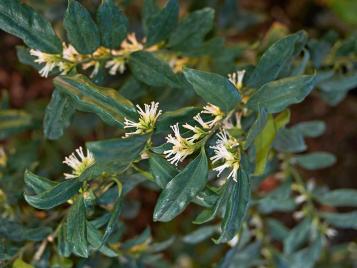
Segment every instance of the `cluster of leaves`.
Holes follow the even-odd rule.
[[[218,267],[253,267],[261,265],[271,267],[314,267],[324,249],[330,250],[328,239],[334,235],[334,228],[356,228],[356,211],[337,213],[334,207],[353,207],[357,205],[356,191],[349,189],[329,190],[325,187],[311,184],[300,176],[298,168],[313,170],[333,165],[336,157],[326,152],[306,153],[305,138],[314,138],[323,134],[326,125],[319,120],[290,125],[290,106],[301,102],[313,91],[330,104],[338,104],[357,83],[357,37],[353,36],[342,41],[332,32],[319,39],[312,39],[303,31],[288,35],[278,34],[273,26],[255,52],[259,60],[253,65],[246,60],[243,52],[252,48],[245,45],[227,46],[222,37],[213,37],[214,9],[203,8],[179,19],[179,5],[177,0],[169,0],[162,9],[152,0],[145,1],[142,14],[144,42],[134,50],[122,51],[120,46],[128,35],[128,19],[112,0],[102,0],[94,17],[78,1],[69,0],[63,23],[65,34],[61,38],[72,46],[79,60],[70,61],[63,56],[66,48],[47,20],[18,0],[2,0],[0,4],[0,28],[24,40],[27,47],[18,47],[18,60],[39,70],[51,62],[39,62],[32,50],[49,57],[55,63],[50,73],[53,78],[54,90],[43,116],[43,133],[48,140],[59,140],[57,151],[63,145],[67,152],[74,149],[73,140],[66,135],[67,127],[76,128],[83,137],[93,130],[107,133],[99,135],[102,139],[85,143],[96,161],[75,178],[52,180],[43,175],[60,173],[60,168],[50,171],[55,161],[62,162],[56,157],[36,162],[39,143],[47,142],[46,148],[56,147],[41,138],[41,120],[35,113],[8,109],[5,99],[0,112],[0,138],[5,139],[25,131],[35,135],[33,143],[14,142],[17,151],[0,151],[2,199],[0,261],[19,267],[90,267],[123,265],[127,267],[171,267],[172,263],[160,253],[175,243],[174,233],[163,242],[153,242],[150,228],[132,239],[126,233],[125,219],[136,217],[139,209],[128,193],[140,185],[147,191],[160,192],[153,213],[153,221],[171,222],[193,202],[200,207],[196,218],[188,219],[199,225],[212,222],[183,237],[183,243],[195,244],[212,237],[218,251],[226,250],[225,244],[232,246],[217,263]],[[202,103],[216,106],[225,116],[208,133],[178,169],[165,159],[165,151],[172,149],[165,139],[174,124],[195,123],[193,118],[201,109]],[[237,141],[240,160],[236,181],[223,174],[219,179],[210,160],[215,153],[211,146],[217,141],[217,133],[223,129]],[[145,133],[124,137],[126,120],[137,122],[140,116],[133,103],[143,103],[149,100],[159,101],[163,112],[152,129]],[[127,71],[110,76],[107,63],[118,59]],[[240,87],[227,78],[227,73],[244,69],[245,75]],[[269,177],[279,185],[271,192],[262,192],[259,187]],[[288,214],[294,222],[292,229],[287,227],[276,212]],[[22,196],[33,209],[20,207]],[[96,70],[90,76],[86,67],[87,63]],[[70,67],[60,74],[60,63]],[[189,131],[182,134],[187,139]],[[229,120],[231,127],[224,127]]]

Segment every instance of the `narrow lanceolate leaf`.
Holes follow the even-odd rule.
[[[354,212],[340,213],[331,213],[327,212],[323,213],[320,214],[323,219],[328,223],[336,227],[341,228],[348,228],[357,229],[357,211],[352,211]]]
[[[24,176],[24,181],[26,186],[32,190],[35,194],[39,194],[48,190],[55,187],[58,183],[54,181],[52,181],[44,177],[39,176],[35,174],[28,170],[26,170]]]
[[[267,122],[268,118],[268,114],[266,110],[267,109],[259,109],[257,115],[257,117],[253,124],[249,130],[244,144],[244,149],[247,149],[253,143],[255,139],[261,132],[265,126],[265,125]]]
[[[241,99],[240,95],[238,91],[232,83],[226,78],[222,76],[217,74],[200,71],[192,69],[184,69],[184,75],[187,80],[192,86],[196,93],[206,101],[206,102],[211,103],[221,108],[224,112],[228,112],[237,106]]]
[[[74,195],[78,192],[82,184],[79,180],[74,179],[72,180],[67,180],[56,185],[54,187],[36,195],[27,195],[25,192],[24,196],[25,200],[32,206],[39,209],[50,209],[64,203]]]
[[[291,61],[293,57],[299,54],[303,48],[307,40],[307,36],[305,32],[301,31],[294,34],[288,36],[276,42],[263,54],[253,72],[250,76],[247,82],[248,86],[257,88],[260,87],[266,83],[274,80],[278,78],[280,73],[286,68],[287,68],[287,64]]]
[[[189,50],[195,47],[202,45],[203,40],[206,34],[212,29],[214,17],[214,10],[211,8],[206,8],[193,12],[185,18],[179,24],[177,28],[171,33],[168,45],[175,50],[183,51],[181,50]]]
[[[44,52],[56,54],[62,52],[62,46],[61,42],[53,30],[49,22],[27,5],[21,4],[19,0],[0,0],[0,28],[5,31],[22,39],[26,45],[32,48],[40,50]]]
[[[222,233],[215,243],[225,243],[231,240],[239,231],[243,222],[248,208],[248,204],[250,199],[250,182],[249,177],[245,171],[241,167],[238,171],[238,177],[237,182],[230,180],[228,187],[230,187],[230,194],[227,201],[227,206],[221,226]]]
[[[75,108],[72,102],[70,97],[61,93],[55,89],[52,94],[51,100],[46,108],[44,119],[43,123],[44,133],[47,138],[52,140],[60,138],[63,134],[65,129],[70,125],[70,120],[75,111]]]
[[[102,120],[108,124],[119,127],[123,127],[124,118],[135,119],[137,115],[134,105],[127,99],[121,96],[116,90],[108,88],[100,87],[91,82],[88,78],[83,75],[77,75],[73,76],[62,76],[54,78],[54,83],[57,89],[62,93],[69,96],[73,102],[77,110],[88,112],[92,112],[98,115]]]
[[[100,36],[98,28],[96,24],[92,18],[90,14],[86,8],[81,5],[78,1],[74,0],[69,0],[67,9],[65,14],[64,21],[64,27],[66,31],[69,42],[74,46],[79,53],[85,54],[89,54],[95,51],[100,45]]]
[[[167,63],[162,61],[155,57],[152,53],[144,51],[140,51],[134,53],[130,55],[129,61],[129,65],[132,72],[135,78],[147,85],[151,86],[160,87],[173,87],[178,88],[182,86],[182,84],[179,79],[177,75],[173,72],[171,68]]]
[[[341,206],[347,206],[345,207],[351,206],[356,207],[357,205],[357,190],[351,189],[338,189],[336,190],[330,191],[323,194],[320,194],[316,196],[317,200],[321,203],[332,206],[336,207]]]
[[[144,148],[148,138],[148,136],[144,135],[137,135],[128,138],[112,139],[86,143],[86,147],[93,153],[96,160],[97,166],[104,171],[117,173],[121,173],[128,167],[131,162],[137,158]]]
[[[91,222],[87,221],[86,223],[87,229],[87,240],[91,247],[91,249],[97,250],[97,249],[106,256],[111,257],[116,257],[117,255],[118,254],[108,247],[104,245],[102,245],[102,236],[100,231],[96,229],[96,228]]]
[[[3,110],[1,111],[0,112],[0,140],[5,139],[11,136],[29,129],[33,125],[32,118],[28,113],[18,110]]]
[[[101,44],[105,47],[115,49],[119,47],[121,43],[125,38],[127,34],[128,20],[121,10],[116,6],[113,0],[104,0],[98,8],[96,17],[101,37]]]
[[[315,152],[311,153],[302,155],[298,155],[292,158],[292,161],[297,163],[300,166],[308,170],[313,170],[320,169],[332,166],[336,162],[336,158],[333,154],[325,152]]]
[[[177,24],[178,19],[179,7],[178,0],[168,0],[164,8],[159,12],[153,16],[149,17],[146,22],[147,34],[147,45],[152,45],[164,40],[168,38],[169,34],[173,31]]]
[[[254,110],[258,110],[258,107],[265,108],[267,109],[269,113],[276,113],[281,111],[292,104],[295,104],[303,101],[306,96],[311,92],[314,87],[315,83],[315,76],[307,75],[302,75],[293,77],[285,78],[265,84],[261,87],[252,95],[247,104],[249,108]]]
[[[185,168],[184,170],[177,175],[168,183],[163,191],[162,191],[156,204],[153,217],[155,221],[162,221],[166,222],[171,220],[183,211],[199,191],[203,189],[207,181],[208,171],[208,164],[205,152],[202,150],[200,154],[189,164]]]
[[[87,238],[86,214],[86,211],[83,197],[81,194],[71,207],[68,214],[66,221],[66,225],[67,237],[71,246],[71,249],[73,253],[81,257],[87,258],[89,254]]]
[[[295,252],[298,248],[300,246],[307,240],[308,240],[310,232],[311,232],[311,219],[307,218],[304,220],[291,230],[284,240],[284,253],[289,254]]]

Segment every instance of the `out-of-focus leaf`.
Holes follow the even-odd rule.
[[[33,268],[35,267],[23,261],[23,260],[19,258],[17,259],[16,259],[12,265],[12,268]]]
[[[339,228],[348,228],[357,229],[357,211],[352,211],[354,212],[340,213],[333,213],[327,212],[321,213],[321,217],[325,219],[327,223]]]
[[[83,54],[89,54],[95,51],[100,45],[100,36],[98,28],[87,9],[81,5],[78,1],[74,0],[69,0],[67,9],[64,18],[64,27],[66,31],[69,42],[75,47],[77,51]]]
[[[230,111],[238,105],[241,99],[239,92],[231,82],[226,78],[220,75],[201,71],[192,69],[184,69],[184,76],[192,86],[196,93],[201,97],[207,102],[215,105],[221,108],[224,112],[228,113]]]
[[[279,221],[274,219],[269,219],[267,222],[268,231],[270,236],[274,239],[279,240],[277,241],[282,241],[287,237],[289,233],[289,229]]]
[[[247,149],[253,143],[255,139],[263,130],[268,120],[268,114],[266,110],[267,109],[259,109],[257,115],[257,117],[253,124],[250,128],[247,134],[246,140],[244,144],[244,149]]]
[[[117,49],[121,43],[125,38],[127,34],[128,20],[121,10],[116,6],[113,0],[103,0],[97,11],[96,18],[101,37],[101,44],[105,47],[113,49]]]
[[[304,151],[307,147],[305,143],[303,135],[298,131],[295,129],[289,128],[291,129],[283,128],[278,131],[278,132],[274,140],[273,145],[274,149],[275,149],[280,152],[286,152],[295,153]]]
[[[318,201],[324,204],[336,207],[339,206],[357,206],[357,190],[351,189],[339,189],[331,191],[330,191],[323,194],[315,195],[318,200]]]
[[[60,138],[63,134],[65,128],[67,128],[70,124],[70,120],[75,111],[75,108],[69,96],[64,95],[55,89],[52,94],[51,100],[48,105],[46,109],[43,125],[44,129],[44,133],[47,138],[52,140]]]
[[[284,244],[284,253],[286,254],[290,254],[296,251],[300,245],[301,246],[309,237],[309,234],[311,230],[311,219],[307,218],[306,218],[289,232],[283,242]]]
[[[174,218],[184,210],[197,193],[203,189],[207,181],[208,171],[208,164],[206,155],[203,148],[201,152],[190,164],[186,166],[184,170],[177,175],[169,182],[161,193],[155,207],[154,214],[154,221],[162,221],[166,222],[171,220]]]
[[[296,268],[313,268],[315,265],[320,256],[323,244],[323,237],[320,235],[318,235],[310,246],[295,253],[289,260],[289,267]]]
[[[123,127],[124,117],[135,120],[137,113],[133,104],[127,99],[121,96],[116,90],[97,86],[83,75],[76,75],[74,76],[62,76],[54,78],[54,83],[56,87],[60,92],[69,96],[73,102],[77,110],[88,112],[92,112],[98,115],[105,123],[119,127]]]
[[[305,137],[310,137],[312,138],[317,137],[321,135],[325,132],[326,128],[326,124],[322,121],[309,121],[305,122],[302,122],[297,124],[292,127],[292,129],[296,129],[298,131]]]
[[[218,226],[214,225],[209,225],[211,226],[204,226],[197,229],[191,233],[186,235],[182,238],[183,242],[190,244],[195,244],[199,243],[208,238],[218,231]]]
[[[62,43],[56,35],[49,22],[27,5],[23,4],[18,0],[2,0],[0,3],[0,28],[5,31],[22,39],[26,45],[32,48],[41,50],[41,51],[49,53],[60,53],[62,50]]]
[[[0,140],[5,139],[11,136],[24,131],[28,129],[32,126],[32,118],[30,115],[23,111],[17,110],[4,110],[0,111]]]
[[[313,170],[325,168],[334,165],[336,161],[336,157],[333,154],[325,152],[315,152],[307,154],[294,156],[292,159],[293,162],[295,162],[302,167],[308,170]]]

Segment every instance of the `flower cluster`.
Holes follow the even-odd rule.
[[[50,54],[37,50],[31,49],[30,54],[35,57],[36,57],[35,62],[39,64],[44,64],[44,65],[39,72],[41,76],[46,77],[57,67],[62,74],[67,74],[79,63],[85,71],[90,68],[94,68],[90,76],[93,77],[98,73],[100,66],[102,60],[107,60],[105,68],[109,69],[109,74],[114,75],[118,73],[122,74],[125,70],[125,64],[130,54],[136,51],[144,49],[144,45],[136,39],[135,33],[130,33],[122,43],[119,50],[113,50],[103,47],[99,47],[94,53],[86,55],[82,55],[70,44],[68,45],[63,42],[63,47],[62,54]],[[156,49],[154,46],[151,50]]]
[[[87,151],[87,155],[84,154],[82,147],[80,147],[74,151],[78,154],[78,158],[75,153],[73,153],[69,156],[64,158],[66,159],[63,162],[73,169],[72,174],[64,173],[65,178],[67,179],[71,179],[79,177],[84,171],[93,165],[94,165],[95,161],[94,155],[88,150]]]
[[[125,128],[133,128],[137,129],[133,132],[126,133],[125,136],[128,137],[134,135],[141,134],[145,134],[153,131],[155,127],[156,122],[159,116],[160,116],[162,112],[163,111],[159,110],[158,111],[159,103],[151,102],[151,104],[144,104],[144,110],[138,105],[136,106],[139,114],[139,121],[137,122],[132,121],[125,118],[124,127]]]
[[[224,130],[217,134],[218,138],[215,146],[211,146],[212,149],[214,149],[214,155],[210,159],[213,164],[220,161],[224,163],[217,167],[213,169],[218,172],[218,176],[220,176],[222,172],[226,169],[232,169],[227,178],[232,177],[234,181],[237,181],[237,172],[240,166],[240,161],[241,157],[240,153],[239,142],[234,138],[230,136],[227,132]]]
[[[192,154],[199,146],[198,142],[209,133],[210,130],[219,122],[224,118],[224,113],[220,109],[220,108],[212,104],[206,105],[201,112],[192,118],[200,125],[193,126],[187,123],[185,123],[182,127],[192,132],[194,134],[191,136],[186,138],[181,136],[178,123],[172,126],[171,127],[174,132],[174,137],[171,134],[166,137],[167,143],[172,144],[172,149],[164,151],[164,153],[169,162],[176,165],[184,160],[187,156]],[[202,119],[201,114],[207,114],[214,118],[207,122]]]

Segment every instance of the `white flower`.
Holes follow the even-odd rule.
[[[98,61],[92,61],[82,64],[82,68],[85,70],[90,69],[88,68],[94,67],[93,70],[90,75],[90,78],[92,78],[96,76],[98,74],[100,66],[100,62]]]
[[[166,137],[167,143],[171,143],[173,145],[172,149],[164,151],[164,153],[169,162],[176,165],[179,163],[177,162],[182,162],[187,156],[192,154],[195,150],[195,145],[193,141],[182,137],[180,133],[178,123],[175,125],[171,126],[171,127],[174,132],[174,137],[170,134]]]
[[[127,133],[124,135],[127,137],[132,135],[149,133],[153,131],[158,117],[161,115],[162,111],[158,109],[159,103],[151,102],[151,104],[144,104],[144,110],[138,105],[136,106],[139,114],[139,121],[137,122],[132,121],[125,118],[125,120],[124,124],[125,124],[124,128],[135,128],[137,129],[133,132]]]
[[[73,153],[69,156],[64,158],[66,159],[63,162],[73,169],[72,174],[64,173],[66,179],[70,179],[75,178],[80,176],[84,171],[95,163],[94,155],[88,150],[87,149],[87,154],[85,157],[82,147],[80,147],[75,151],[79,157],[77,157],[75,153]]]
[[[304,203],[307,199],[307,196],[303,194],[299,195],[295,198],[295,203],[299,205],[300,204]]]
[[[132,33],[128,34],[126,39],[122,42],[121,47],[125,52],[134,52],[140,50],[142,50],[144,47],[144,45],[137,40],[136,37],[135,33]]]
[[[332,238],[336,236],[338,233],[336,229],[331,228],[327,228],[326,232],[325,233],[328,238]]]
[[[208,103],[208,105],[204,106],[203,109],[202,113],[204,114],[208,114],[214,117],[214,119],[206,123],[209,127],[210,128],[212,128],[216,123],[224,118],[224,112],[222,112],[220,108],[212,104]]]
[[[239,241],[239,234],[237,234],[229,241],[228,242],[229,246],[231,247],[235,247]]]
[[[45,64],[43,68],[39,71],[39,74],[43,77],[48,77],[48,75],[54,68],[58,67],[60,62],[59,57],[59,55],[55,54],[51,54],[45,53],[39,50],[37,50],[31,49],[30,52],[31,55],[38,58],[34,61],[37,63],[41,64]]]
[[[118,73],[123,74],[126,68],[125,67],[125,61],[124,57],[119,57],[121,56],[117,57],[116,57],[111,60],[107,62],[106,63],[105,68],[109,68],[110,69],[109,72],[110,75],[116,75],[116,73]]]
[[[220,138],[217,141],[215,146],[211,146],[212,149],[214,149],[214,153],[215,155],[210,158],[213,164],[219,161],[223,161],[223,164],[213,169],[218,172],[218,177],[226,169],[232,169],[227,178],[228,180],[231,176],[235,182],[237,179],[237,172],[240,166],[240,154],[239,145],[238,141],[234,138],[229,136],[227,132],[223,131],[216,135]]]
[[[299,220],[303,218],[305,215],[305,213],[302,209],[301,211],[297,211],[293,213],[293,217],[295,220]]]
[[[244,70],[240,71],[237,71],[233,73],[229,74],[228,75],[229,80],[238,90],[242,88],[243,86],[243,79],[246,71]]]
[[[62,54],[63,58],[67,60],[72,62],[76,62],[82,59],[82,55],[78,53],[76,49],[70,44],[63,43],[63,49]]]

